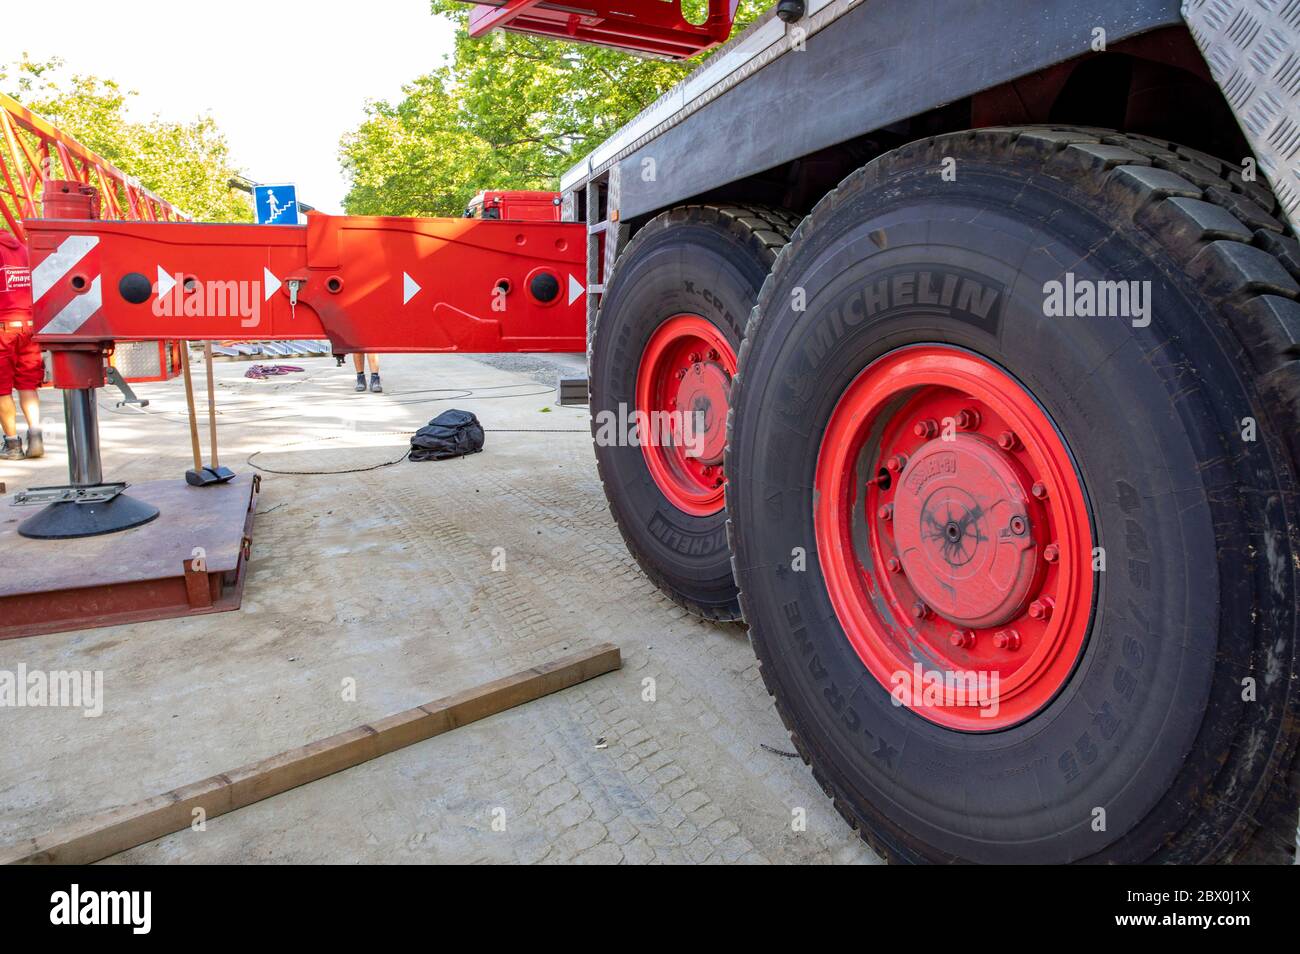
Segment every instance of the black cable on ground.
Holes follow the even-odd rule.
[[[261,472],[278,475],[312,476],[327,475],[341,475],[373,471],[397,464],[405,460],[409,453],[409,449],[395,459],[368,466],[336,470],[310,471],[278,470],[270,468],[254,463],[253,459],[264,451],[255,451],[246,458],[246,464]],[[324,438],[321,440],[329,440],[334,438]]]

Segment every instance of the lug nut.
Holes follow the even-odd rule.
[[[1008,430],[1001,433],[998,438],[998,443],[999,447],[1006,451],[1013,451],[1019,444],[1019,440],[1017,435],[1012,431]]]
[[[901,563],[897,558],[891,557],[887,559],[886,564],[887,569],[892,573],[898,573],[901,569]]]
[[[971,649],[975,642],[975,635],[972,631],[966,630],[958,630],[951,633],[949,640],[954,647]]]
[[[1054,601],[1049,597],[1045,597],[1041,599],[1033,601],[1029,606],[1028,613],[1031,618],[1045,622],[1050,619],[1054,606]]]
[[[893,504],[884,504],[878,508],[878,515],[881,520],[892,520],[893,516]]]
[[[905,455],[891,455],[886,462],[886,468],[890,471],[896,473],[900,471],[905,467],[907,459]]]
[[[937,422],[932,419],[924,419],[916,423],[913,429],[915,436],[926,439],[932,438],[939,430],[939,426]]]
[[[699,363],[701,359],[701,354],[692,352],[689,356],[690,363],[694,364]]]
[[[1048,491],[1046,485],[1041,481],[1036,481],[1031,488],[1031,493],[1034,498],[1040,500],[1046,500],[1048,497]]]
[[[708,352],[708,359],[712,361],[716,361],[720,358],[719,352],[715,349],[710,349]]]
[[[684,379],[687,373],[685,369],[679,369],[676,373],[676,379],[680,380]]]
[[[962,430],[973,430],[978,428],[980,423],[980,416],[978,412],[973,409],[967,408],[958,412],[954,419],[957,429]]]
[[[1019,634],[1014,630],[1004,630],[997,632],[994,636],[994,645],[998,648],[1014,652],[1020,648],[1021,642]]]
[[[927,618],[931,615],[931,609],[924,603],[919,601],[914,604],[912,611],[913,617],[919,620]]]
[[[1059,548],[1057,544],[1053,543],[1048,545],[1044,548],[1043,555],[1047,563],[1055,563],[1059,558]]]

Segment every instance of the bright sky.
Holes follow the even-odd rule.
[[[160,117],[181,122],[209,112],[227,135],[236,165],[255,182],[295,182],[301,201],[337,214],[347,187],[337,157],[339,138],[361,121],[366,100],[400,98],[402,85],[441,63],[452,50],[451,26],[429,14],[429,0],[224,0],[220,4],[187,0],[62,0],[57,4],[7,4],[0,39],[0,62],[12,62],[26,52],[36,61],[59,55],[69,71],[97,74],[138,92],[131,118]]]

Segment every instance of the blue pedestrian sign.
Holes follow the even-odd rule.
[[[298,225],[298,206],[295,186],[291,184],[259,185],[254,187],[254,198],[257,224]]]

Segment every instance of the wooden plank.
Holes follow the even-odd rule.
[[[382,719],[133,804],[116,808],[1,851],[0,863],[90,863],[189,827],[197,807],[213,818],[418,742],[577,684],[621,667],[620,649],[605,643]]]

